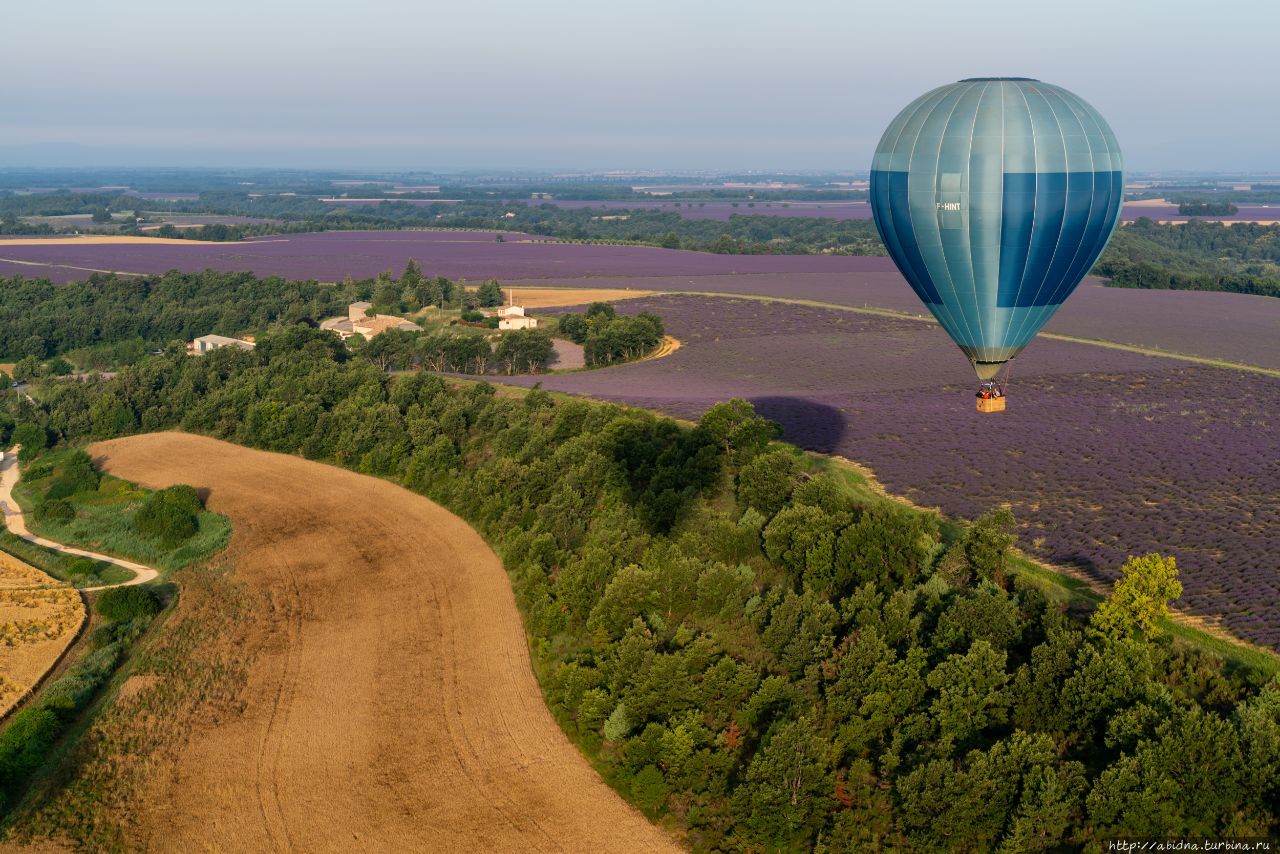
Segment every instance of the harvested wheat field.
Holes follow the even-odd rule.
[[[504,293],[514,294],[514,302],[527,308],[544,308],[581,305],[599,301],[608,302],[651,296],[658,292],[647,290],[637,290],[622,288],[577,288],[567,287],[525,287],[513,289],[505,289]]]
[[[676,850],[675,843],[610,790],[560,731],[540,696],[508,578],[495,555],[468,525],[436,504],[384,481],[313,462],[177,433],[160,433],[99,443],[89,450],[108,472],[154,488],[184,482],[209,491],[208,508],[232,518],[234,579],[244,590],[243,616],[200,650],[249,663],[232,714],[196,714],[173,724],[190,732],[176,748],[147,761],[146,795],[132,805],[128,846],[161,850],[428,851]]]
[[[34,237],[0,238],[0,248],[16,246],[86,245],[132,244],[200,246],[200,242],[176,238],[165,238],[129,235],[107,235],[91,234],[59,237]]]
[[[80,594],[72,588],[4,552],[0,552],[0,715],[6,714],[48,673],[75,638],[86,617]]]

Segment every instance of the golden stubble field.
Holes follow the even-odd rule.
[[[504,288],[504,296],[513,293],[515,303],[529,309],[582,305],[597,301],[608,302],[651,296],[658,292],[646,290],[635,290],[623,288],[576,288],[568,286],[565,287],[526,287]]]
[[[0,715],[7,714],[52,667],[75,638],[86,616],[80,594],[72,588],[4,552],[0,552]]]
[[[508,579],[496,556],[466,523],[437,505],[388,482],[292,457],[255,451],[201,437],[164,433],[108,441],[89,449],[108,472],[153,488],[183,482],[209,490],[208,508],[232,517],[234,532],[229,551],[242,614],[191,651],[204,659],[243,662],[245,676],[231,704],[195,711],[166,725],[180,734],[173,747],[151,756],[114,758],[111,764],[142,780],[128,806],[129,848],[176,850],[650,851],[679,849],[672,840],[610,790],[562,733],[543,702]],[[183,601],[200,601],[183,593],[173,625],[184,625]],[[161,676],[137,690],[166,690]]]

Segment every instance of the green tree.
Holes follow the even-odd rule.
[[[519,373],[537,373],[543,370],[548,362],[554,354],[554,346],[550,335],[547,331],[539,329],[509,330],[500,337],[493,354],[508,375]]]
[[[737,476],[737,498],[740,506],[754,508],[767,517],[772,517],[786,504],[790,496],[798,470],[798,461],[792,453],[780,448],[759,455],[743,465]]]
[[[802,717],[778,724],[761,750],[748,766],[745,782],[735,797],[735,811],[740,814],[756,840],[767,843],[784,844],[791,840],[808,839],[834,804],[834,779],[828,742],[818,733],[810,719]]]
[[[48,434],[45,428],[39,424],[28,422],[22,422],[15,427],[12,434],[12,440],[13,444],[22,446],[18,457],[25,461],[34,457],[46,448],[48,440]]]
[[[1097,607],[1090,621],[1090,629],[1102,638],[1113,639],[1131,636],[1137,631],[1148,637],[1158,632],[1157,620],[1168,616],[1168,603],[1182,594],[1182,585],[1178,578],[1175,559],[1154,553],[1141,557],[1130,557],[1121,569],[1121,578],[1116,582],[1110,595]]]
[[[972,569],[979,578],[993,581],[1003,586],[1008,553],[1015,540],[1013,532],[1017,526],[1012,512],[1007,508],[1001,508],[982,515],[967,531],[964,540],[964,551]]]
[[[740,398],[734,398],[729,401],[716,404],[705,412],[699,422],[700,427],[724,452],[734,465],[741,466],[766,448],[769,442],[781,433],[781,428],[777,424],[758,415],[750,403]]]
[[[927,675],[928,686],[938,692],[930,707],[943,745],[962,745],[987,728],[1004,722],[1007,716],[1008,698],[1004,689],[1009,677],[1005,669],[1006,653],[997,651],[986,641],[978,640],[964,655],[954,654],[939,664]]]
[[[493,279],[489,279],[482,283],[477,290],[477,297],[479,305],[483,307],[492,307],[501,306],[504,301],[504,296],[503,291],[497,280]]]
[[[936,520],[931,516],[881,503],[862,513],[858,520],[840,533],[835,557],[837,590],[847,591],[858,585],[871,582],[884,589],[913,584],[927,566],[938,544],[940,535]]]

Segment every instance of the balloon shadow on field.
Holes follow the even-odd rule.
[[[837,452],[846,433],[846,417],[840,410],[830,405],[807,399],[792,397],[760,397],[749,399],[757,414],[781,424],[784,440],[808,450],[829,454]]]

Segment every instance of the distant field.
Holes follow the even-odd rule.
[[[50,669],[74,639],[85,617],[79,593],[70,587],[5,553],[0,551],[0,715],[6,714]]]
[[[134,245],[179,245],[189,247],[202,245],[198,242],[179,239],[125,235],[102,235],[90,234],[83,235],[48,237],[10,237],[0,238],[0,252],[5,252],[11,248],[28,247],[42,247],[47,248],[69,246]]]
[[[637,210],[654,210],[677,213],[686,219],[727,221],[732,215],[792,217],[816,217],[843,220],[864,220],[872,218],[870,206],[864,201],[800,202],[768,201],[713,201],[629,200],[607,201],[571,200],[546,200],[530,199],[525,202],[532,207],[548,204],[564,209]]]
[[[1045,328],[1045,332],[1151,348],[1280,370],[1280,300],[1268,297],[1215,292],[1177,291],[1106,288],[1096,278],[1086,279]],[[684,291],[739,294],[815,301],[847,306],[876,308],[926,317],[931,316],[899,273],[872,270],[834,273],[773,273],[695,276],[651,276],[593,277],[587,280],[509,279],[502,284],[519,290],[548,282],[604,288],[636,287],[659,291]],[[888,260],[866,258],[867,266]]]
[[[723,201],[621,200],[605,201],[583,200],[531,200],[525,202],[531,206],[550,204],[564,209],[633,210],[654,210],[677,213],[687,219],[710,219],[723,221],[734,215],[751,216],[801,217],[826,218],[840,220],[864,220],[872,218],[871,206],[865,201],[810,202],[760,201]],[[1143,217],[1166,221],[1186,220],[1186,216],[1179,214],[1177,206],[1158,199],[1124,204],[1121,214],[1121,220],[1131,221]],[[1226,217],[1200,217],[1206,219],[1230,221],[1280,221],[1280,205],[1239,206],[1239,213]]]
[[[638,246],[572,244],[516,233],[503,233],[501,243],[494,232],[416,231],[357,232],[331,232],[276,236],[229,243],[197,243],[174,240],[175,245],[121,245],[81,243],[0,243],[0,275],[46,275],[60,282],[83,278],[85,268],[147,273],[178,269],[250,270],[258,274],[336,281],[348,276],[368,278],[386,270],[398,273],[409,259],[416,259],[428,274],[467,279],[612,276],[693,275],[763,272],[847,272],[894,269],[885,257],[777,256],[724,255]]]
[[[1173,360],[1050,340],[1035,341],[1014,365],[1009,411],[988,417],[973,411],[973,373],[953,344],[933,325],[813,307],[742,300],[671,296],[622,303],[620,311],[654,310],[684,346],[668,358],[584,373],[502,381],[627,402],[691,419],[731,395],[750,399],[761,412],[785,425],[787,439],[813,450],[836,453],[868,464],[890,491],[968,519],[1007,501],[1022,523],[1022,546],[1049,561],[1080,566],[1099,577],[1111,577],[1128,555],[1157,551],[1177,556],[1186,590],[1181,607],[1223,623],[1241,637],[1280,648],[1280,379],[1197,366]]]
[[[409,231],[403,232],[334,232],[280,236],[233,243],[194,243],[187,241],[129,243],[0,243],[0,275],[47,276],[58,282],[83,279],[96,269],[155,274],[170,269],[251,270],[259,274],[336,281],[348,276],[367,277],[389,270],[396,274],[414,257],[428,274],[475,280],[494,278],[521,291],[549,286],[632,291],[708,291],[811,300],[925,315],[929,314],[886,256],[761,256],[721,255],[645,247],[572,244],[511,232],[498,242],[495,232]],[[1047,332],[1110,341],[1280,369],[1280,299],[1224,293],[1111,289],[1088,279],[1047,326]]]

